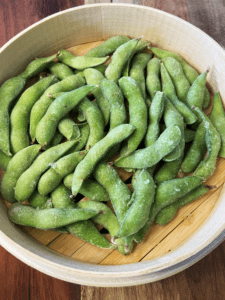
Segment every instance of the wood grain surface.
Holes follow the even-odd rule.
[[[203,299],[210,300],[215,299],[219,300],[224,298],[225,264],[225,241],[211,253],[193,266],[182,272],[169,278],[153,283],[134,287],[118,288],[99,288],[82,286],[65,282],[46,275],[24,264],[0,247],[0,299],[39,299],[43,300],[48,299],[80,299],[84,300],[115,299],[127,300],[140,299],[168,300],[175,299]],[[0,0],[0,46],[4,45],[8,40],[27,27],[47,16],[62,10],[79,5],[83,5],[84,1],[68,0],[35,0],[31,1],[25,0]],[[225,39],[223,22],[223,15],[225,11],[224,2],[220,0],[209,1],[205,0],[196,3],[194,0],[182,1],[169,0],[167,1],[162,0],[158,1],[141,0],[135,2],[140,4],[149,6],[169,12],[186,20],[199,27],[211,36],[225,48]],[[46,236],[43,236],[43,243],[49,244]]]

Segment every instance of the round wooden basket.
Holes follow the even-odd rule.
[[[7,202],[2,199],[0,203],[0,244],[19,259],[31,266],[47,274],[63,280],[85,285],[104,286],[125,286],[141,284],[158,280],[176,273],[188,267],[214,249],[224,239],[225,192],[223,185],[225,178],[225,160],[219,157],[216,170],[213,175],[206,183],[217,187],[192,203],[180,209],[175,219],[163,226],[153,225],[149,230],[143,242],[135,247],[131,254],[124,256],[116,250],[100,249],[69,234],[61,234],[52,230],[43,231],[32,228],[22,228],[11,223],[7,216]],[[37,56],[44,56],[52,54],[61,48],[67,49],[78,55],[83,55],[109,37],[122,34],[135,38],[141,36],[155,46],[178,53],[200,72],[205,71],[210,66],[207,85],[212,93],[219,89],[221,97],[225,100],[225,54],[223,49],[213,40],[200,30],[179,18],[155,9],[140,6],[121,4],[100,4],[70,9],[54,15],[43,20],[30,27],[8,42],[0,51],[0,63],[1,67],[0,82],[21,72],[28,63]],[[118,169],[119,174],[123,181],[127,181],[132,174]]]

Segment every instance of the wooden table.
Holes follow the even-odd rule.
[[[153,283],[134,287],[118,288],[105,288],[87,287],[65,282],[46,275],[26,265],[17,259],[0,247],[0,299],[42,299],[54,300],[61,299],[90,299],[94,300],[102,299],[106,300],[111,299],[127,299],[131,300],[136,299],[152,299],[156,300],[165,299],[192,299],[217,300],[224,299],[225,263],[225,241],[211,253],[194,265],[186,270],[169,278]],[[47,16],[65,9],[84,4],[84,0],[35,0],[31,1],[21,0],[0,0],[0,46],[4,45],[8,40],[27,27]],[[164,1],[136,0],[135,3],[137,3],[157,8],[178,16],[190,22],[203,30],[216,40],[220,44],[225,48],[224,17],[225,8],[222,0],[215,0],[211,2],[206,0],[202,0],[196,4],[195,0],[182,0],[178,1],[172,0]],[[97,0],[91,2],[110,2]]]

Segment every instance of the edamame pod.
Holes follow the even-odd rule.
[[[130,41],[129,41],[126,43],[117,48],[113,55],[111,59],[111,61],[105,72],[105,75],[108,80],[113,80],[116,84],[121,76],[122,72],[122,71],[126,63],[129,59],[131,57],[132,53],[136,46],[139,40],[135,39]]]
[[[134,239],[137,243],[141,243],[142,239],[143,241],[144,236],[148,229],[154,221],[156,216],[159,212],[160,210],[174,202],[181,197],[185,195],[192,190],[200,185],[201,185],[202,182],[200,178],[193,176],[188,176],[190,177],[178,178],[167,181],[162,182],[164,183],[159,184],[156,190],[155,199],[150,211],[149,218],[146,224],[134,235]]]
[[[90,101],[86,96],[81,102],[78,107],[79,111],[81,111],[88,123],[90,131],[86,145],[86,150],[88,150],[104,137],[105,133],[104,132],[104,119],[102,114],[99,108],[95,105],[93,101]]]
[[[40,177],[49,166],[49,164],[54,162],[60,158],[65,153],[77,142],[75,141],[69,141],[64,143],[63,143],[53,147],[47,150],[38,156],[29,168],[24,172],[22,174],[17,181],[15,189],[15,198],[19,201],[23,201],[29,198],[35,189],[38,183],[38,181]]]
[[[0,150],[0,166],[5,172],[9,163],[12,158],[11,156],[7,156],[5,153]]]
[[[158,91],[155,95],[152,101],[152,103],[149,109],[149,124],[145,138],[145,147],[148,147],[155,143],[160,133],[160,131],[159,122],[162,116],[164,109],[164,103],[165,99],[162,92]]]
[[[18,76],[9,79],[3,83],[0,89],[0,125],[1,123],[0,130],[0,150],[2,150],[6,155],[11,156],[10,147],[9,125],[9,109],[12,103],[15,99],[21,92],[25,86],[26,80],[20,76]]]
[[[110,165],[105,162],[100,162],[98,164],[94,170],[93,175],[96,180],[106,189],[108,193],[114,209],[119,222],[120,224],[124,218],[128,208],[128,203],[130,200],[131,196],[131,192],[124,182],[121,180],[118,174],[114,168]]]
[[[187,95],[187,103],[188,105],[198,117],[198,121],[201,122],[201,118],[192,108],[192,106],[198,107],[201,111],[203,107],[203,105],[204,93],[206,81],[206,76],[208,72],[208,69],[207,71],[198,76],[190,88]]]
[[[58,129],[61,134],[67,138],[67,140],[78,139],[80,136],[80,131],[78,125],[72,120],[68,117],[64,117],[66,118],[61,119],[58,124]]]
[[[176,178],[177,175],[182,163],[183,157],[183,155],[181,155],[178,159],[171,161],[165,163],[157,172],[154,177],[156,184],[159,184],[165,181]]]
[[[61,92],[68,92],[78,88],[84,85],[86,83],[85,82],[84,78],[79,75],[71,75],[73,76],[69,76],[63,80],[49,87],[35,104],[32,108],[30,118],[30,134],[32,141],[34,141],[36,136],[36,128],[41,119],[43,118],[50,105],[51,105],[54,100],[49,95]]]
[[[196,122],[197,118],[193,112],[182,102],[177,98],[176,91],[173,83],[163,63],[161,61],[161,75],[162,85],[162,89],[165,94],[171,102],[180,113],[183,117],[186,124],[192,124]]]
[[[212,111],[211,112],[210,117],[209,117],[212,123],[220,135],[221,139],[221,148],[219,154],[220,156],[225,158],[225,115],[223,105],[218,91],[217,91],[214,96],[213,103]]]
[[[108,58],[108,56],[106,57],[101,58],[82,56],[76,56],[68,51],[63,49],[59,51],[59,61],[73,68],[81,70],[95,66],[103,64]]]
[[[185,128],[184,133],[185,143],[187,143],[193,141],[196,133],[195,131],[187,128]]]
[[[219,134],[208,117],[198,108],[196,108],[198,107],[194,108],[198,113],[201,118],[202,118],[206,132],[205,137],[208,154],[206,158],[203,159],[198,166],[194,173],[194,175],[200,178],[205,181],[207,179],[211,176],[214,171],[215,170],[217,157],[221,147],[221,139]]]
[[[104,187],[99,183],[96,181],[92,179],[87,179],[83,184],[80,189],[79,193],[91,200],[94,201],[102,201],[104,202],[109,201],[109,197],[108,193]],[[72,185],[73,173],[71,173],[64,178],[64,185],[71,190],[72,189]]]
[[[78,163],[83,159],[87,152],[88,151],[82,151],[78,152],[75,152],[62,157],[62,158],[57,161],[51,165],[50,169],[45,172],[41,177],[38,183],[38,190],[41,195],[46,195],[55,190],[57,186],[58,186],[65,176],[73,172]]]
[[[115,36],[108,39],[98,46],[90,50],[85,56],[90,57],[104,57],[114,52],[118,47],[127,42],[130,40],[128,37],[122,35],[120,36]]]
[[[118,126],[112,130],[101,140],[94,145],[89,151],[85,157],[78,165],[74,173],[72,185],[72,192],[74,198],[79,191],[81,187],[83,182],[91,173],[98,162],[107,152],[111,147],[121,142],[125,139],[131,135],[135,128],[129,124],[124,124]]]
[[[147,129],[147,109],[145,101],[142,96],[138,85],[134,79],[130,77],[124,77],[119,80],[119,85],[123,92],[129,103],[129,115],[130,121],[128,122],[136,128],[136,129],[132,135],[125,142],[120,152],[120,157],[127,156],[137,149],[137,148],[143,139]]]
[[[75,151],[79,151],[85,147],[83,146],[85,146],[89,136],[90,131],[89,126],[88,124],[82,124],[80,127],[80,134],[81,134],[79,139],[77,143],[72,147],[70,149],[67,153],[67,154],[77,152]]]
[[[28,132],[28,128],[30,117],[30,113],[33,106],[52,82],[55,77],[54,76],[50,76],[39,81],[27,89],[25,91],[21,96],[12,111],[10,116],[11,130],[10,142],[11,142],[12,151],[14,154],[27,147],[31,144],[30,143]]]
[[[202,184],[201,185],[191,191],[182,197],[177,200],[173,203],[165,207],[157,214],[156,218],[156,222],[160,225],[164,225],[170,221],[172,220],[176,213],[179,208],[186,205],[195,200],[201,196],[208,192],[208,187]]]
[[[98,211],[102,211],[104,213],[95,216],[91,219],[96,223],[99,224],[106,228],[109,232],[110,235],[113,236],[117,233],[120,227],[119,223],[116,217],[113,213],[112,211],[106,204],[98,202],[92,201],[81,201],[77,203],[77,204],[79,208],[94,210]],[[127,253],[124,248],[125,247],[119,247],[119,245],[124,244],[126,244],[125,243],[124,239],[118,239],[114,244],[117,248],[122,254],[126,255]]]
[[[20,203],[14,203],[10,208],[8,212],[9,219],[13,222],[17,224],[25,226],[29,226],[41,229],[52,229],[70,224],[76,222],[89,219],[94,216],[98,214],[94,211],[74,208],[68,208],[62,209],[56,208],[37,210],[31,207],[32,206],[23,205]]]
[[[103,74],[104,76],[105,74],[105,70],[107,69],[108,65],[106,64],[102,65],[98,65],[100,66],[91,67],[97,70]],[[75,74],[79,74],[79,75],[84,77],[84,70],[80,71],[81,70],[75,70],[74,72]]]
[[[97,104],[103,115],[105,123],[105,125],[108,123],[109,119],[110,109],[108,101],[105,98],[101,90],[100,86],[99,86],[92,91],[92,92],[95,97]],[[102,73],[95,69],[90,68],[85,70],[84,69],[84,74],[87,84],[100,85],[102,81],[105,77],[102,74]]]
[[[101,248],[114,248],[112,244],[105,239],[90,220],[84,220],[77,222],[73,223],[66,226],[66,229],[72,234],[83,240]],[[76,208],[77,206],[70,197],[70,191],[63,185],[61,185],[51,194],[53,203],[55,208]],[[95,210],[97,214],[98,213],[102,210],[95,207],[94,212]]]
[[[48,68],[58,79],[62,80],[69,76],[74,75],[73,71],[66,65],[62,63],[56,62],[58,63],[52,62],[49,65],[48,63]]]
[[[135,54],[141,52],[143,50],[148,46],[149,42],[142,40],[138,39],[138,42],[132,52],[131,55],[123,68],[122,72],[122,76],[129,76],[130,64],[130,63],[132,59]]]
[[[44,196],[40,194],[37,190],[34,190],[34,191],[31,196],[30,196],[28,200],[31,207],[38,209],[54,208],[51,200],[48,196]]]
[[[186,77],[192,86],[193,83],[199,75],[197,71],[186,62],[179,54],[153,47],[148,47],[148,49],[152,51],[155,55],[161,59],[165,57],[172,57],[176,59],[182,66],[184,73]],[[209,92],[207,88],[205,88],[203,106],[203,108],[206,108],[209,104],[210,100],[210,96]]]
[[[161,91],[161,83],[159,78],[160,72],[160,63],[158,58],[154,58],[150,60],[147,65],[147,70],[146,85],[148,92],[151,97],[151,99],[153,99],[155,95],[155,91]]]
[[[138,175],[136,184],[134,192],[135,193],[135,197],[125,216],[125,217],[121,224],[119,232],[116,233],[115,238],[127,236],[134,234],[142,228],[148,220],[151,207],[154,200],[155,192],[155,186],[154,181],[152,177],[147,170],[142,170],[140,174]]]
[[[132,154],[126,157],[119,158],[115,163],[116,166],[126,168],[130,168],[141,169],[150,167],[154,165],[159,162],[162,158],[172,151],[179,143],[181,138],[181,132],[178,126],[173,125],[169,127],[162,133],[154,144],[148,147],[143,149],[137,150]]]
[[[137,83],[141,91],[142,95],[142,96],[145,100],[146,96],[146,91],[145,78],[144,71],[148,63],[152,56],[152,54],[148,53],[137,53],[132,60],[132,65],[130,71],[130,77],[132,77]]]
[[[114,168],[110,165],[105,162],[100,162],[94,170],[93,175],[96,180],[106,189],[108,193],[114,209],[116,215],[120,224],[122,222],[128,209],[128,204],[130,200],[131,196],[131,192],[127,185],[121,180],[118,174]],[[123,246],[120,247],[120,252],[128,253],[132,251],[133,245],[133,237],[127,237],[124,239],[125,245],[123,250]]]
[[[50,143],[48,145],[43,147],[42,145],[42,149],[45,150],[46,150],[54,146],[58,145],[61,141],[63,137],[63,136],[60,132],[56,131],[56,132]]]
[[[1,191],[3,198],[10,202],[14,202],[16,201],[15,196],[15,187],[18,180],[21,175],[28,169],[35,159],[39,154],[40,145],[32,145],[20,151],[15,155],[13,157],[9,163],[7,170],[3,178],[1,185]]]
[[[120,89],[117,84],[112,81],[105,79],[101,82],[100,87],[105,98],[108,101],[110,109],[110,131],[114,128],[119,125],[124,124],[127,122],[127,118],[126,111],[124,103],[124,98],[122,93]]]
[[[190,88],[190,84],[185,75],[183,71],[183,69],[180,63],[175,59],[171,57],[165,57],[167,58],[162,58],[162,60],[175,86],[178,98],[179,99],[184,103],[186,104],[187,102],[187,95]]]
[[[60,120],[67,114],[88,94],[96,87],[92,85],[86,85],[75,90],[64,94],[56,99],[49,107],[46,113],[37,126],[36,131],[36,137],[37,141],[41,144],[48,144],[54,136],[57,126]]]
[[[40,58],[37,58],[30,63],[29,63],[24,72],[21,73],[20,76],[25,79],[28,79],[36,75],[45,69],[45,66],[46,68],[48,64],[54,60],[59,57],[59,53],[53,55],[52,56]]]
[[[198,127],[193,141],[191,146],[181,166],[181,168],[182,172],[186,173],[193,172],[203,158],[206,151],[206,142],[205,140],[206,130],[203,122],[201,122]]]
[[[170,127],[172,125],[177,125],[179,128],[181,132],[181,137],[180,142],[177,147],[166,156],[162,159],[165,161],[172,161],[179,158],[179,157],[183,155],[185,145],[184,132],[184,123],[183,118],[179,112],[176,109],[165,95],[164,94],[165,101],[164,120],[166,127]]]

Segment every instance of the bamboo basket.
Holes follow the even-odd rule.
[[[177,217],[165,226],[152,225],[143,242],[135,247],[131,254],[124,256],[115,250],[100,249],[69,234],[62,234],[51,230],[43,231],[31,228],[23,228],[12,224],[7,217],[7,202],[2,199],[0,203],[0,242],[3,247],[23,262],[51,276],[67,281],[84,285],[99,286],[128,286],[142,284],[162,279],[175,274],[193,264],[215,248],[224,238],[225,192],[223,185],[225,178],[225,160],[219,157],[215,174],[205,183],[218,186],[195,201],[179,210]],[[170,14],[154,9],[135,5],[117,4],[96,4],[70,9],[44,19],[25,30],[9,41],[0,51],[0,63],[1,67],[0,82],[20,73],[28,63],[37,56],[44,56],[52,54],[61,48],[70,49],[74,54],[82,55],[109,37],[122,34],[134,38],[142,36],[153,45],[178,53],[200,72],[205,71],[210,66],[207,85],[212,93],[219,89],[222,99],[225,99],[225,54],[223,49],[210,37],[192,25]],[[121,178],[125,181],[132,175],[124,171],[118,171]]]

